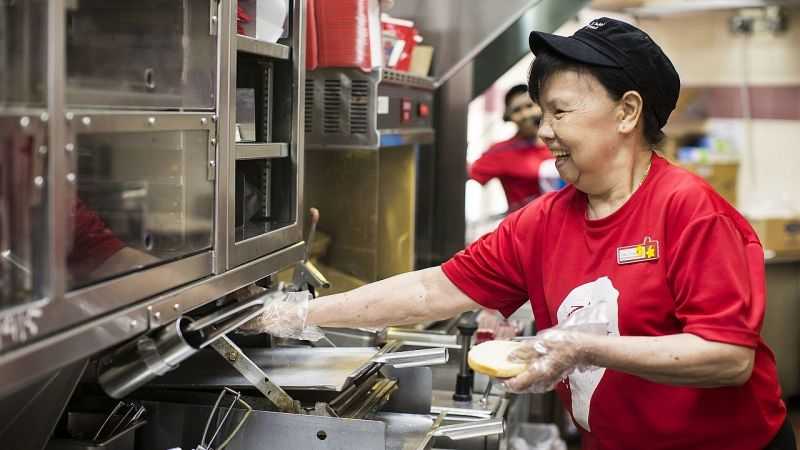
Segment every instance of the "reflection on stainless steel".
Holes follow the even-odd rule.
[[[48,287],[46,283],[47,273],[44,268],[46,255],[50,250],[46,238],[47,234],[43,216],[46,212],[47,200],[44,177],[46,166],[45,157],[36,151],[43,143],[41,122],[25,115],[0,115],[0,253],[0,309],[22,305],[42,298]],[[0,104],[2,104],[2,87],[0,87]],[[0,32],[0,45],[3,41],[3,32]],[[4,77],[0,74],[0,85]],[[0,53],[0,60],[4,59]]]
[[[42,307],[43,316],[36,321],[40,336],[47,336],[37,345],[14,349],[15,342],[2,338],[4,352],[0,358],[0,391],[21,385],[43,367],[63,365],[71,361],[89,356],[103,349],[132,338],[148,330],[159,327],[177,318],[183,313],[231,292],[231,286],[242,286],[293,264],[302,258],[303,250],[302,243],[298,243],[209,279],[205,279],[177,288],[183,282],[211,274],[212,260],[210,252],[197,255],[148,270],[146,285],[137,276],[125,277],[110,284],[104,283],[67,295],[62,302],[52,302]],[[142,297],[150,297],[168,289],[173,290],[132,307],[124,308]],[[65,327],[71,327],[70,335],[51,334]]]
[[[208,326],[219,325],[217,329],[188,331],[191,319],[183,317],[168,325],[155,331],[152,335],[143,337],[119,350],[105,366],[98,370],[98,384],[113,398],[123,398],[148,381],[173,369],[181,362],[223,335],[259,314],[264,301],[263,296],[242,304],[233,304],[222,309],[225,313],[214,316],[220,322],[204,321]]]
[[[67,103],[73,105],[100,107],[161,107],[210,109],[214,107],[214,85],[216,77],[216,37],[208,32],[212,9],[203,2],[171,2],[160,0],[139,0],[135,4],[119,3],[112,6],[101,0],[82,0],[67,10],[66,49]]]
[[[78,196],[75,220],[74,253],[68,262],[74,275],[97,269],[96,254],[86,255],[79,251],[83,242],[92,242],[87,232],[99,233],[91,225],[99,218],[114,237],[120,239],[127,246],[166,262],[208,248],[212,245],[214,183],[207,178],[207,150],[210,137],[208,130],[182,131],[159,131],[146,133],[120,132],[99,132],[100,124],[94,124],[92,132],[79,134],[76,138],[78,174]],[[141,260],[131,258],[129,262],[122,261],[115,272],[127,272],[141,267]],[[73,280],[73,286],[87,283],[88,272],[82,279]],[[151,264],[159,260],[152,258]]]
[[[47,97],[45,75],[47,68],[46,33],[41,32],[42,25],[46,19],[46,0],[29,0],[12,2],[4,1],[0,6],[0,49],[0,64],[3,68],[0,78],[0,106],[43,106]]]

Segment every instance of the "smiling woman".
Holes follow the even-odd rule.
[[[538,50],[530,71],[530,95],[541,104],[544,116],[538,134],[557,158],[556,166],[561,176],[589,196],[587,211],[590,218],[596,219],[609,215],[621,206],[643,182],[651,166],[652,151],[657,149],[664,140],[662,128],[676,103],[680,82],[674,68],[655,43],[629,32],[627,39],[645,50],[657,49],[650,64],[663,64],[658,77],[651,81],[660,85],[654,88],[649,86],[643,69],[629,71],[624,68],[630,58],[625,54],[611,54],[622,59],[620,63],[596,51],[591,46],[602,42],[608,47],[608,41],[585,32],[581,40],[531,33],[531,46]],[[556,49],[562,47],[584,59],[565,58]],[[633,75],[643,77],[637,84]],[[586,146],[597,151],[583,151]]]
[[[602,17],[568,38],[533,31],[529,40],[535,56],[529,81],[532,95],[541,105],[543,116],[538,133],[557,160],[557,170],[570,185],[540,197],[510,215],[495,229],[440,266],[387,279],[341,294],[310,301],[306,326],[381,326],[443,317],[481,305],[508,316],[524,305],[531,305],[539,334],[514,351],[515,360],[526,365],[519,375],[498,382],[512,392],[539,392],[554,386],[580,431],[583,449],[796,449],[778,382],[774,358],[760,334],[766,305],[764,253],[757,236],[746,220],[702,179],[670,163],[654,152],[677,98],[681,81],[666,55],[643,31],[623,22]],[[592,322],[577,313],[601,304],[607,321],[593,334],[579,331]]]

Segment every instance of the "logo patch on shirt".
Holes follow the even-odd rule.
[[[629,264],[647,261],[659,259],[659,244],[657,240],[652,240],[648,235],[642,244],[639,244],[617,248],[617,260],[618,264]]]

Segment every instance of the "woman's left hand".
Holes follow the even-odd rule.
[[[498,380],[503,388],[509,392],[520,393],[524,392],[543,393],[553,389],[558,382],[565,378],[576,369],[584,365],[582,339],[586,336],[578,332],[553,329],[543,331],[533,338],[527,341],[510,355],[509,360],[527,363],[527,368],[521,373],[513,378]]]

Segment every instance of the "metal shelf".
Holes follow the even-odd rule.
[[[290,47],[283,45],[264,41],[237,34],[236,39],[237,50],[243,52],[268,57],[286,60],[290,59],[291,51]]]
[[[236,143],[235,150],[236,160],[275,158],[279,158],[289,156],[289,144],[285,143]]]

